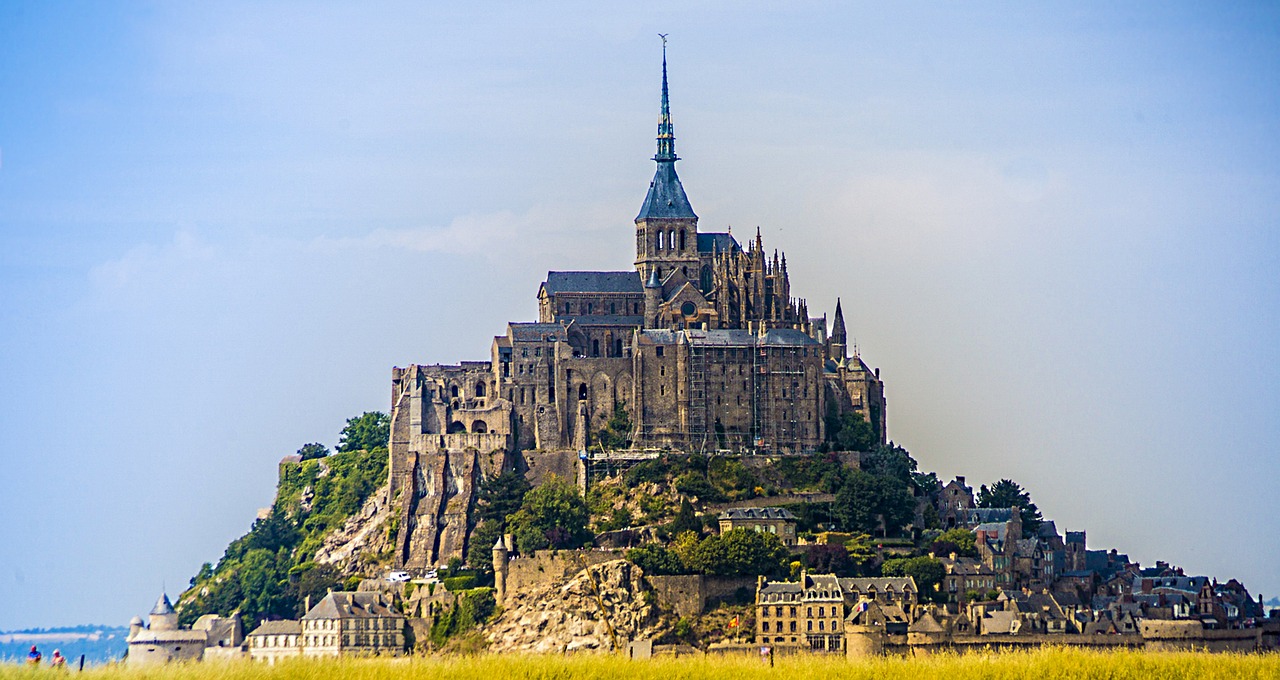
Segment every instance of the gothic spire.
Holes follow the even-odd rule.
[[[670,112],[666,55],[666,36],[661,34],[663,41],[663,58],[661,104],[657,141],[657,153],[652,159],[658,163],[656,172],[637,220],[656,218],[697,219],[676,173],[674,165],[678,158],[675,152],[675,138]]]
[[[667,71],[666,46],[666,36],[662,34],[663,48],[661,106],[660,120],[658,125],[657,150],[654,160],[660,162],[673,162],[678,160],[675,151],[675,140],[673,126],[671,119],[670,112]]]
[[[838,342],[843,345],[847,340],[847,334],[845,322],[843,316],[840,299],[838,297],[837,306],[834,315],[831,337],[834,342]]]

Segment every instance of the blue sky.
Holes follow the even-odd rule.
[[[482,358],[506,321],[534,318],[536,288],[548,269],[627,269],[632,263],[632,221],[652,172],[661,33],[670,33],[671,91],[682,178],[704,229],[754,233],[787,253],[794,288],[816,313],[831,312],[839,295],[863,357],[887,380],[890,433],[928,469],[982,483],[1012,476],[1064,530],[1088,529],[1090,548],[1121,548],[1146,564],[1165,558],[1193,572],[1240,579],[1269,598],[1280,591],[1278,336],[1280,229],[1280,8],[1267,4],[1146,3],[926,4],[767,3],[513,4],[15,3],[0,5],[0,511],[0,628],[123,621],[146,610],[162,586],[176,593],[271,501],[277,460],[310,440],[333,444],[345,417],[388,406],[391,366]]]

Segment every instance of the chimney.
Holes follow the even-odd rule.
[[[966,486],[965,485],[965,476],[956,476],[956,480],[958,484],[962,487]]]

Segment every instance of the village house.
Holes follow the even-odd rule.
[[[302,656],[301,637],[302,623],[298,620],[278,620],[276,621],[265,621],[247,637],[249,657],[256,661],[266,661],[269,665],[273,665],[282,658]]]
[[[796,516],[785,508],[763,507],[761,508],[731,508],[724,511],[718,516],[719,528],[722,534],[734,529],[741,528],[776,535],[785,546],[793,546],[797,544],[796,531]]]
[[[301,639],[304,656],[390,655],[397,656],[403,653],[405,618],[390,607],[381,592],[331,592],[304,615],[301,622]]]

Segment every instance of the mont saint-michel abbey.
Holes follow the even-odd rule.
[[[629,451],[751,455],[801,455],[814,452],[823,442],[827,412],[860,412],[884,442],[886,417],[883,385],[878,376],[850,351],[840,303],[829,327],[826,316],[810,318],[805,300],[792,295],[785,255],[767,253],[759,232],[743,244],[730,232],[700,232],[697,216],[678,177],[664,53],[655,173],[634,222],[636,256],[633,271],[550,271],[537,290],[538,320],[511,323],[492,342],[489,359],[452,365],[416,365],[393,369],[389,491],[401,514],[396,556],[398,567],[421,569],[466,555],[467,528],[481,481],[511,469],[539,478],[546,470],[572,476],[582,460],[609,455],[594,437],[621,409],[630,423]]]

